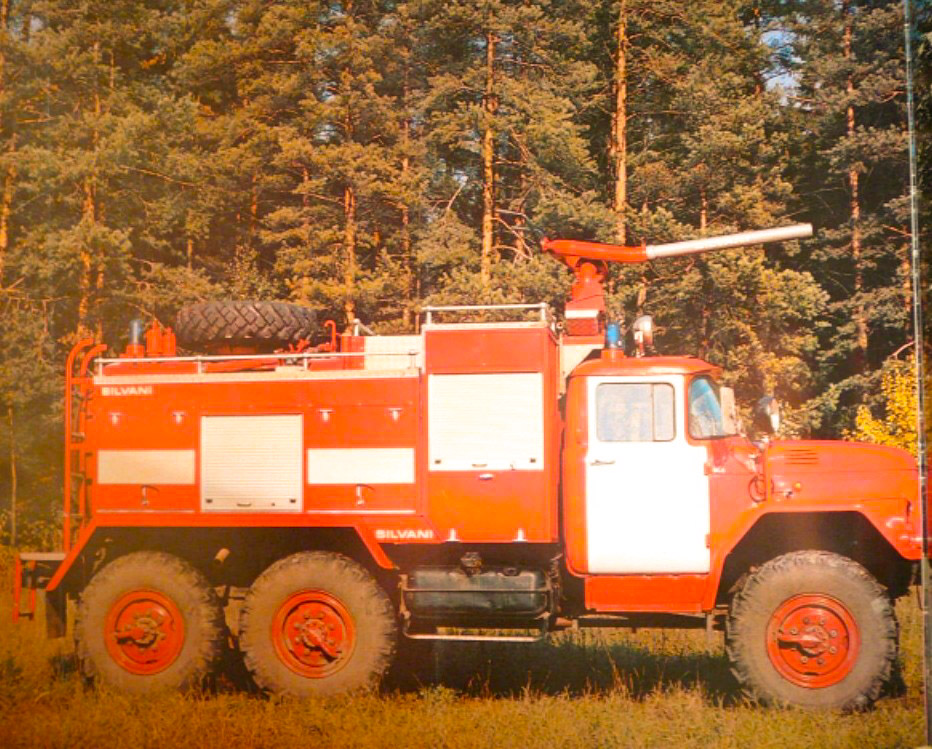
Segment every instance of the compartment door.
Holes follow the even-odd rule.
[[[201,510],[208,511],[301,511],[303,493],[303,416],[290,414],[248,416],[202,416],[201,421],[201,454],[200,458]]]
[[[544,381],[541,372],[524,373],[454,374],[433,374],[428,376],[428,485],[430,518],[444,536],[470,542],[509,542],[517,540],[539,541],[550,539],[550,475],[545,457]]]

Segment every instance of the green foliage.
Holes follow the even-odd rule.
[[[430,303],[549,301],[559,312],[571,279],[564,267],[538,253],[539,236],[614,240],[619,217],[614,207],[612,133],[619,89],[616,39],[622,10],[627,24],[627,202],[622,207],[629,242],[662,242],[811,219],[818,233],[810,242],[660,262],[644,267],[611,268],[608,284],[610,314],[629,323],[640,313],[655,315],[660,352],[700,355],[723,367],[744,406],[773,391],[785,404],[792,433],[837,436],[854,427],[858,406],[878,409],[881,363],[909,340],[901,27],[898,2],[777,2],[641,0],[344,1],[176,0],[8,0],[0,28],[0,506],[8,511],[15,473],[23,520],[51,516],[59,502],[62,368],[70,344],[88,333],[121,348],[129,320],[157,318],[169,324],[182,304],[213,298],[286,298],[316,307],[342,325],[356,315],[381,332],[413,331],[418,307]],[[919,115],[927,130],[932,108],[927,66],[919,65]],[[483,277],[483,217],[491,194],[491,266]],[[928,9],[920,9],[920,59],[930,56]],[[858,175],[860,216],[852,218],[850,173]],[[490,134],[493,182],[487,186],[483,149]],[[855,224],[860,232],[860,256],[851,253]]]

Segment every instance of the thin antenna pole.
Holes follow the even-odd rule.
[[[919,477],[918,484],[918,501],[922,531],[922,558],[920,562],[923,609],[923,664],[924,686],[925,740],[927,745],[932,745],[932,634],[932,592],[930,588],[928,515],[927,496],[927,467],[925,424],[923,320],[919,228],[919,217],[917,175],[917,155],[913,84],[912,31],[911,0],[904,0],[904,20],[909,148],[909,168],[911,239],[911,270],[915,365],[917,396],[917,444]]]

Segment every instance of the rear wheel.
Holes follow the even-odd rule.
[[[258,577],[245,597],[240,620],[240,645],[246,665],[257,685],[265,691],[302,696],[336,693],[375,686],[390,665],[395,651],[396,627],[394,613],[388,597],[369,573],[357,563],[342,555],[326,552],[301,552],[276,562]]]
[[[750,696],[761,701],[814,708],[863,709],[873,703],[892,674],[897,655],[898,628],[891,601],[879,583],[857,562],[826,551],[799,551],[772,560],[753,573],[733,599],[727,625],[727,648],[734,674]]]
[[[136,552],[116,559],[96,574],[81,595],[75,633],[77,653],[83,675],[132,692],[146,692],[164,689],[183,689],[196,685],[212,669],[221,652],[225,630],[222,609],[215,593],[203,576],[186,562],[174,556],[158,552]]]

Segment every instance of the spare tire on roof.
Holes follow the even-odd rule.
[[[303,340],[310,340],[317,330],[317,315],[315,310],[284,302],[246,301],[210,301],[185,306],[178,313],[175,323],[175,332],[180,345],[189,349],[215,349],[225,347],[243,347],[262,352],[267,352],[297,344]]]

